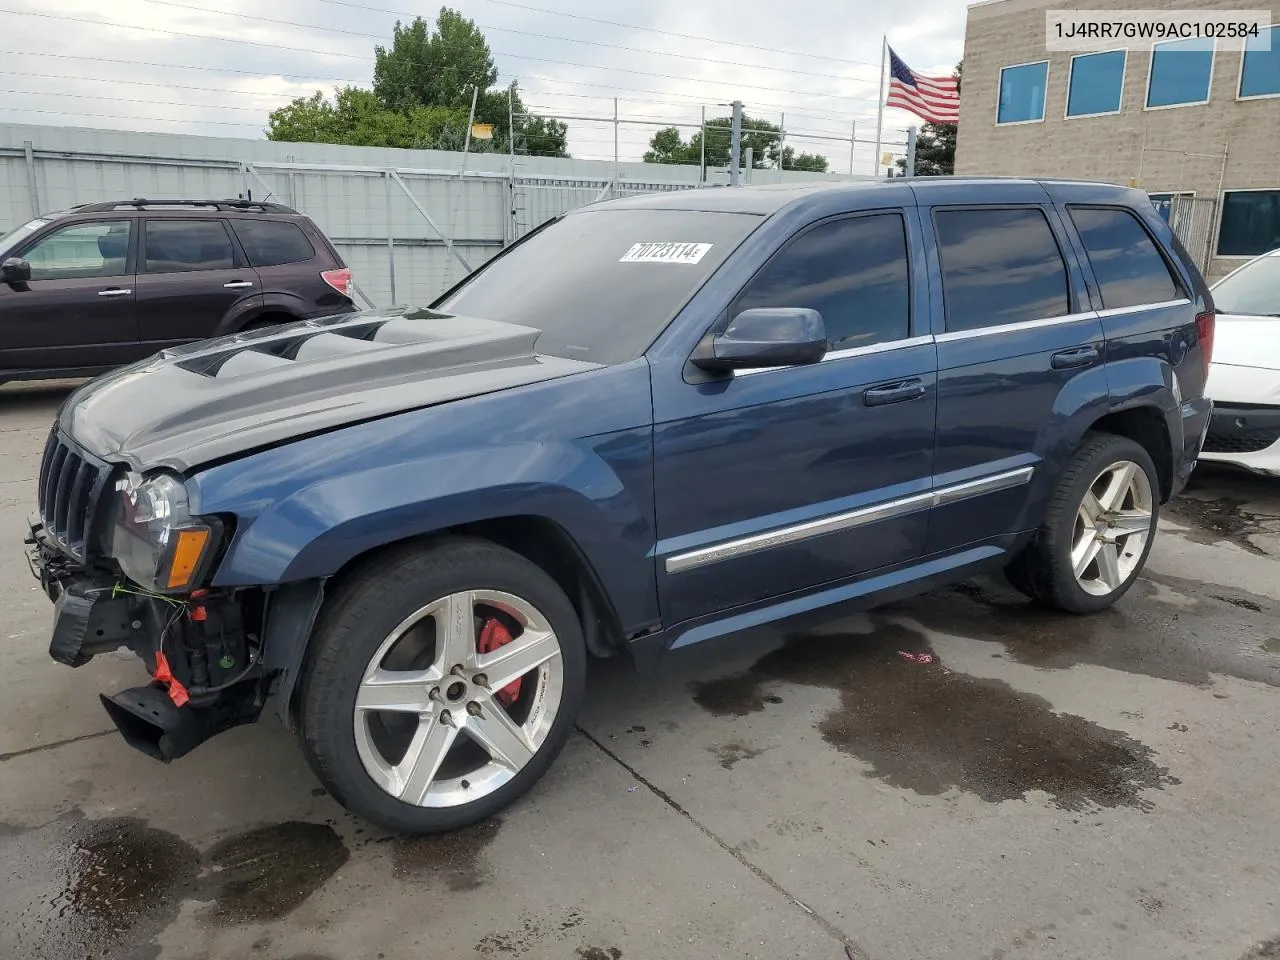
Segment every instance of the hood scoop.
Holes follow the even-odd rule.
[[[122,459],[136,469],[164,466],[180,469],[338,426],[595,368],[597,364],[535,355],[534,348],[540,331],[526,326],[405,308],[307,321],[186,345],[94,380],[69,397],[60,417],[63,429],[79,443],[107,460]]]

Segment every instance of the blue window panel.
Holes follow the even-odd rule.
[[[999,101],[997,123],[1010,123],[1042,120],[1044,116],[1045,96],[1048,68],[1047,61],[1003,68],[1000,75]]]
[[[1219,227],[1218,256],[1254,256],[1280,247],[1280,190],[1225,192]]]
[[[1214,51],[1203,49],[1204,40],[1193,39],[1156,44],[1153,50],[1146,105],[1150,107],[1169,106],[1208,101]]]
[[[1280,94],[1280,26],[1272,26],[1270,30],[1270,51],[1263,49],[1267,31],[1261,31],[1258,38],[1248,37],[1244,54],[1239,93],[1241,97],[1272,95]]]
[[[1073,117],[1116,112],[1120,109],[1126,62],[1126,52],[1121,50],[1076,56],[1072,62],[1068,93],[1067,116]]]

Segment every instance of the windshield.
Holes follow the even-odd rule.
[[[44,219],[35,219],[18,227],[0,238],[0,255],[4,254],[11,249],[17,246],[20,242],[51,221]]]
[[[1214,303],[1219,312],[1227,314],[1280,317],[1280,253],[1274,253],[1260,258],[1246,265],[1214,286],[1211,291]]]
[[[621,362],[641,355],[704,281],[763,219],[755,215],[656,209],[614,209],[575,213],[551,224],[514,247],[433,306],[448,312],[519,324],[539,329],[536,352],[605,364]]]

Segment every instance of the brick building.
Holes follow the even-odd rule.
[[[1095,53],[1046,52],[1046,9],[1186,9],[1188,5],[1155,0],[1136,5],[1094,0],[1069,5],[1038,0],[986,0],[968,8],[955,173],[1091,179],[1130,184],[1145,189],[1212,280],[1223,275],[1253,255],[1280,246],[1280,26],[1271,27],[1271,51],[1252,39],[1248,49],[1193,49],[1186,41],[1142,44]],[[1271,9],[1273,21],[1280,22],[1280,1],[1196,0],[1195,9]]]

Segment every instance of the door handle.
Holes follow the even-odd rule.
[[[865,390],[863,394],[863,401],[866,406],[875,406],[908,401],[923,396],[925,392],[925,385],[918,379],[911,379],[882,385]]]
[[[128,288],[111,288],[97,292],[99,297],[115,297],[131,295],[132,294],[132,290]]]
[[[249,288],[254,285],[252,281],[236,281],[234,282],[229,282],[224,284],[223,287],[227,289],[240,289]]]
[[[1052,369],[1059,370],[1090,365],[1099,358],[1099,350],[1093,346],[1088,346],[1059,352],[1052,355],[1051,363]]]

